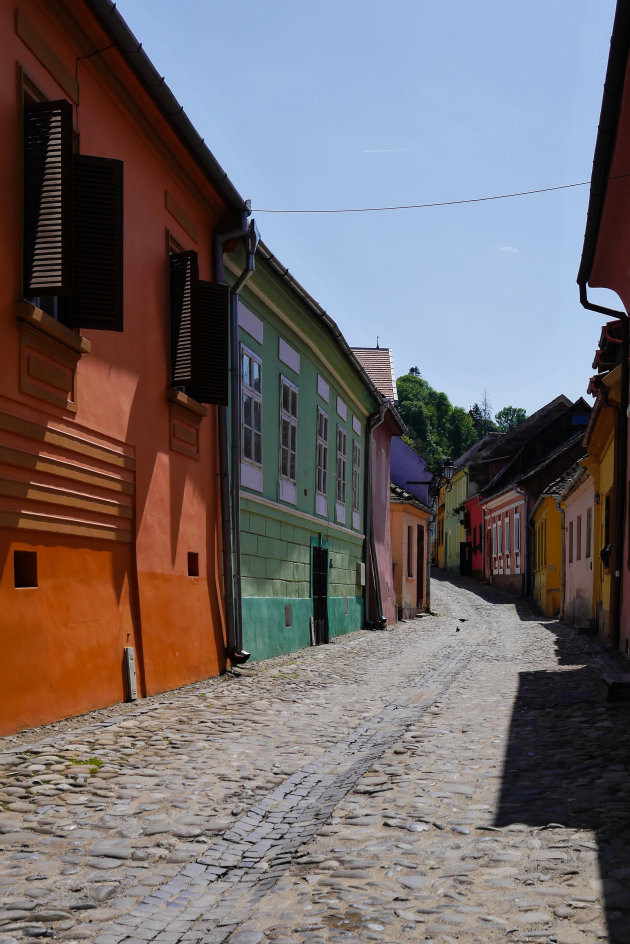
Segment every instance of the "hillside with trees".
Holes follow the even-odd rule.
[[[446,393],[435,390],[421,375],[418,367],[412,367],[407,374],[397,378],[398,398],[398,410],[409,431],[409,441],[425,459],[433,472],[439,475],[447,457],[456,459],[478,440],[491,431],[506,432],[528,417],[526,411],[520,407],[507,406],[497,412],[494,420],[485,391],[481,405],[475,403],[469,410],[452,405]]]

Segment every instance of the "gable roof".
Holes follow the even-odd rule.
[[[352,352],[359,361],[383,397],[397,403],[398,399],[392,352],[390,348],[366,348],[352,347]]]
[[[506,455],[506,461],[487,486],[481,492],[482,500],[486,500],[512,487],[517,483],[537,474],[567,448],[573,448],[582,443],[584,436],[584,428],[570,435],[568,421],[563,439],[557,440],[564,434],[557,426],[567,414],[571,414],[572,425],[574,415],[590,414],[590,408],[581,397],[573,404],[565,395],[560,395],[505,435],[502,445],[506,444],[510,447]],[[541,454],[541,448],[547,447],[547,451]]]

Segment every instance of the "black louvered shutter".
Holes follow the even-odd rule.
[[[228,340],[229,322],[229,288],[225,285],[198,280],[198,256],[196,250],[171,255],[170,266],[172,387],[185,387],[187,393],[202,403],[228,405],[228,384],[229,352]]]
[[[193,380],[192,347],[192,326],[197,314],[198,257],[194,250],[171,255],[170,260],[171,333],[171,383],[173,387],[190,386]]]
[[[71,227],[72,223],[72,106],[67,100],[26,104],[24,108],[24,214],[23,297],[67,295],[72,289]]]
[[[229,326],[229,286],[212,282],[199,282],[199,316],[194,327],[193,338],[193,360],[194,372],[193,385],[198,400],[202,403],[224,405],[228,405],[228,378],[229,356],[228,334]]]
[[[75,154],[73,164],[74,207],[73,223],[74,286],[71,307],[71,321],[77,327],[116,331],[123,331],[123,163],[118,160]]]

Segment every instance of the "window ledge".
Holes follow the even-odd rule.
[[[171,388],[167,391],[168,400],[173,403],[189,411],[199,417],[204,417],[208,415],[208,409],[202,404],[178,390]]]
[[[59,322],[45,312],[26,301],[20,301],[17,307],[17,316],[19,320],[53,339],[78,355],[88,354],[91,350],[90,341]]]

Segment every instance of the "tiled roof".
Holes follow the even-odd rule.
[[[351,350],[370,378],[379,392],[386,398],[397,404],[398,400],[392,352],[389,348],[353,348]]]
[[[431,508],[429,504],[421,501],[401,487],[394,484],[395,483],[390,483],[390,496],[393,500],[412,505],[430,514],[431,512]]]

